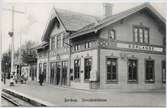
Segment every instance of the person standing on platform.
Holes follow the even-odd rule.
[[[41,86],[42,86],[42,85],[44,78],[43,73],[40,73],[39,76],[39,82]]]

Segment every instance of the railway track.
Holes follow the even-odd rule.
[[[8,101],[10,103],[14,105],[12,106],[19,106],[17,107],[25,106],[26,107],[35,106],[30,103],[21,99],[9,94],[2,91],[1,94],[1,98],[5,99],[4,100],[4,101]],[[5,106],[6,106],[6,105],[5,104]]]
[[[31,98],[18,93],[12,91],[7,89],[2,89],[1,94],[1,98],[2,98],[16,106],[20,106],[24,107],[22,106],[26,107],[39,106],[45,107],[48,105],[44,104],[42,103],[44,102],[39,102],[39,100],[36,100]]]

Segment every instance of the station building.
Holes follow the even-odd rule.
[[[38,80],[39,73],[43,73],[45,77],[45,82],[57,86],[70,86],[71,88],[86,89],[102,89],[107,88],[111,89],[113,88],[126,89],[130,88],[135,89],[149,89],[164,88],[166,80],[166,53],[165,49],[166,43],[166,21],[149,3],[145,3],[138,6],[128,10],[119,13],[111,16],[112,8],[110,4],[105,4],[105,12],[106,17],[102,19],[97,17],[87,15],[79,13],[63,10],[53,8],[47,24],[46,28],[42,37],[42,43],[37,48],[38,55],[37,64],[37,78]]]

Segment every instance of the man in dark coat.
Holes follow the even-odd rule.
[[[41,86],[42,86],[42,85],[44,78],[42,73],[40,73],[39,76],[39,82]]]

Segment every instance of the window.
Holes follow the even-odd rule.
[[[146,74],[145,79],[146,77],[146,82],[149,82],[147,83],[151,82],[150,83],[153,82],[154,82],[154,61],[152,60],[146,60],[146,65],[145,63],[146,67],[146,70],[145,68]]]
[[[139,42],[142,43],[143,43],[143,29],[141,28],[139,28],[139,40],[140,38]]]
[[[74,79],[79,79],[80,77],[80,61],[81,60],[77,59],[75,60],[74,61]]]
[[[135,40],[133,41],[138,42],[138,29],[136,28],[134,28],[134,36]]]
[[[57,48],[60,48],[61,46],[61,35],[58,35],[57,38]]]
[[[162,61],[162,82],[165,83],[166,83],[166,61]]]
[[[110,30],[108,34],[109,36],[110,41],[111,40],[115,40],[116,36],[115,35],[115,30]]]
[[[134,37],[134,42],[143,43],[149,43],[149,29],[145,27],[136,27],[136,25],[133,29]]]
[[[45,62],[43,65],[43,71],[44,81],[46,81],[46,76],[47,64]]]
[[[89,80],[90,76],[90,72],[92,67],[92,59],[90,58],[86,58],[85,61],[85,71],[84,78],[85,80]]]
[[[81,45],[77,44],[75,45],[74,46],[74,51],[76,51],[80,50],[80,46]]]
[[[92,44],[90,41],[85,43],[85,48],[90,48]]]
[[[62,43],[64,48],[66,45],[66,43],[65,45],[67,38],[66,40],[63,34],[63,36]]]
[[[148,29],[145,29],[144,32],[144,43],[149,43],[149,33]]]
[[[39,74],[43,73],[42,72],[42,63],[39,63]]]
[[[137,81],[137,60],[131,59],[129,59],[128,62],[128,81],[132,82],[130,81],[135,82]]]
[[[51,40],[51,49],[54,49],[55,47],[55,37],[52,37]]]
[[[115,58],[107,58],[107,81],[117,81],[117,59]]]

